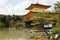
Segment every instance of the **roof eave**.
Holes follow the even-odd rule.
[[[32,4],[27,8],[25,9],[27,10],[33,5],[44,6],[46,6],[48,8],[52,7],[49,5],[50,6],[39,4]]]

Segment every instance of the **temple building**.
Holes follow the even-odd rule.
[[[44,5],[40,4],[36,3],[38,4],[32,4],[27,8],[25,9],[31,11],[23,17],[27,19],[27,20],[31,18],[31,19],[35,17],[37,15],[34,13],[42,12],[46,12],[46,9],[50,8],[51,6]]]
[[[37,4],[32,4],[27,8],[25,9],[27,10],[31,11],[30,12],[23,16],[26,20],[30,20],[31,19],[36,18],[37,13],[45,12],[49,12],[48,11],[47,9],[51,7],[51,6],[39,4],[40,3],[35,3]],[[49,14],[44,15],[48,18],[44,19],[47,20],[55,20],[55,19],[47,17],[49,16],[55,16],[59,14],[57,13],[51,13]]]
[[[31,11],[27,14],[22,17],[24,18],[29,21],[24,22],[26,23],[26,28],[27,26],[27,25],[31,27],[31,25],[30,24],[33,18],[36,18],[37,13],[48,12],[45,10],[51,7],[51,6],[39,4],[40,3],[35,3],[37,4],[32,4],[27,8],[25,9]],[[55,21],[56,20],[52,17],[58,15],[58,13],[49,13],[44,16],[47,17],[43,20],[51,21]],[[52,24],[47,24],[49,25],[44,25],[45,27],[49,26],[50,27],[51,26],[52,28]],[[30,22],[30,23],[29,24],[29,22]]]

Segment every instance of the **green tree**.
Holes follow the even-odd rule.
[[[56,24],[54,28],[52,29],[53,33],[60,33],[60,28],[59,30],[60,26],[60,2],[58,2],[56,3],[54,9],[55,7],[55,12],[59,15],[57,15],[52,18],[55,18]]]
[[[58,2],[56,3],[54,9],[55,7],[55,12],[60,13],[60,2]]]
[[[5,28],[5,24],[2,22],[0,22],[0,28]]]
[[[33,30],[34,28],[37,29],[42,30],[48,35],[47,31],[44,29],[44,24],[49,24],[53,22],[51,21],[47,21],[45,20],[47,16],[44,16],[50,13],[48,12],[43,12],[39,13],[36,13],[36,18],[33,18],[34,23],[30,24],[34,26]]]
[[[60,26],[60,14],[59,14],[55,16],[54,16],[56,23],[55,27],[52,29],[53,33],[60,33],[60,28],[59,30]]]

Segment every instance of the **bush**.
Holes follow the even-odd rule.
[[[60,27],[54,27],[52,30],[53,33],[55,34],[56,33],[60,34]]]
[[[0,23],[0,28],[4,28],[5,26],[5,24],[1,22]]]

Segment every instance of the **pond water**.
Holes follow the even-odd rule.
[[[30,38],[31,34],[27,32],[19,30],[0,30],[0,40],[33,40],[31,39]]]

